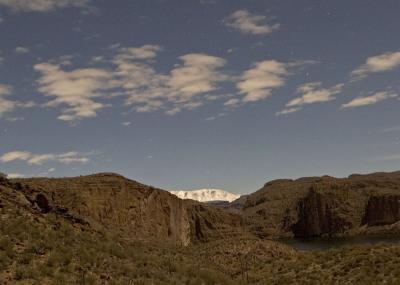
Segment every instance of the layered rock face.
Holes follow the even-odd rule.
[[[337,233],[342,233],[353,227],[351,221],[346,220],[346,215],[342,215],[340,214],[342,207],[345,202],[338,199],[333,195],[325,195],[317,192],[311,189],[307,196],[299,201],[298,206],[298,222],[291,227],[294,235],[298,237],[317,237],[323,235],[331,236]]]
[[[235,234],[235,224],[240,223],[240,216],[191,201],[184,201],[165,191],[144,185],[112,173],[99,174],[74,178],[56,179],[39,178],[29,179],[17,179],[13,180],[16,187],[38,206],[45,213],[55,210],[82,220],[93,228],[105,227],[128,238],[140,239],[148,241],[153,240],[159,240],[185,246],[200,241],[206,241],[212,238],[222,238],[224,234]]]
[[[400,195],[389,195],[385,196],[372,196],[369,198],[364,218],[362,223],[370,226],[380,226],[394,224],[400,220]]]
[[[279,180],[268,183],[260,190],[248,196],[243,208],[243,214],[249,231],[261,237],[325,237],[343,235],[350,235],[360,233],[359,229],[364,228],[362,233],[368,233],[369,227],[395,224],[400,221],[400,172],[393,173],[378,173],[367,175],[353,175],[347,178],[339,179],[326,176],[322,177],[303,178],[296,180]]]
[[[353,175],[348,178],[339,179],[326,176],[306,178],[295,180],[279,180],[268,183],[260,190],[252,194],[241,198],[230,205],[220,208],[190,200],[182,200],[166,191],[147,186],[115,174],[106,173],[74,178],[56,179],[39,178],[9,180],[2,178],[3,192],[8,194],[0,199],[0,205],[10,200],[19,205],[36,210],[44,214],[53,213],[78,225],[98,229],[105,228],[125,238],[147,241],[160,241],[184,246],[199,242],[206,242],[238,236],[255,236],[263,238],[300,237],[330,237],[344,235],[367,234],[372,232],[387,233],[400,232],[400,172],[393,173],[379,173],[368,175]]]

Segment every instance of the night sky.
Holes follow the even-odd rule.
[[[168,190],[207,188],[218,188],[237,193],[248,193],[256,190],[271,179],[321,175],[344,176],[354,173],[400,170],[400,1],[396,0],[307,0],[92,0],[0,0],[0,170],[14,177],[45,176],[73,176],[101,172],[116,172],[132,179]]]

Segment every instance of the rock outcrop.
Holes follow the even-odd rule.
[[[344,202],[333,195],[320,193],[311,189],[307,196],[299,201],[298,206],[298,222],[292,226],[292,232],[297,237],[317,237],[325,235],[331,236],[339,233],[343,233],[354,225],[346,219],[346,215],[340,215],[340,209]]]
[[[347,178],[340,179],[327,176],[319,177],[302,178],[297,180],[278,180],[268,183],[260,190],[248,196],[243,207],[243,214],[247,226],[247,230],[261,237],[323,237],[349,235],[368,233],[368,227],[375,227],[373,231],[378,232],[376,227],[395,224],[400,221],[400,172],[392,173],[378,173],[366,175],[353,175]],[[385,231],[393,231],[393,227],[381,228],[380,234]]]
[[[369,198],[365,213],[363,220],[363,224],[370,226],[380,226],[393,224],[400,221],[400,195],[387,195],[385,196],[372,196]]]
[[[236,224],[240,224],[240,215],[236,214],[192,201],[185,201],[178,198],[168,192],[133,181],[112,173],[102,173],[94,175],[59,179],[38,178],[13,180],[15,187],[27,196],[34,205],[44,213],[53,211],[59,214],[71,216],[78,221],[84,221],[94,228],[104,227],[127,238],[143,240],[160,240],[178,245],[188,245],[192,243],[226,237],[223,235],[234,235],[236,231]]]
[[[116,174],[106,173],[73,178],[55,179],[40,178],[7,180],[5,177],[0,180],[8,198],[21,205],[43,214],[53,213],[75,224],[94,228],[105,228],[128,239],[161,241],[184,246],[199,242],[207,242],[239,236],[256,236],[260,238],[306,237],[329,237],[360,234],[400,232],[400,172],[393,173],[379,173],[367,175],[355,175],[341,179],[326,176],[306,178],[295,180],[278,180],[267,183],[261,190],[240,199],[228,206],[224,205],[219,207],[190,200],[182,200],[168,192],[133,181]],[[3,196],[0,200],[0,208],[6,201]]]

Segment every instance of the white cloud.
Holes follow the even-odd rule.
[[[342,105],[341,109],[343,109],[354,108],[363,106],[372,105],[385,100],[398,97],[398,95],[394,93],[383,91],[385,92],[381,92],[375,93],[376,94],[370,96],[360,97],[354,99],[348,103]]]
[[[372,73],[376,73],[390,71],[400,67],[400,51],[398,52],[390,52],[368,58],[364,64],[359,67],[351,73],[354,79],[359,79],[363,78]]]
[[[138,112],[148,112],[163,110],[168,114],[172,115],[184,109],[192,109],[202,105],[201,99],[195,96],[216,89],[216,82],[225,78],[215,70],[220,66],[224,65],[225,61],[219,58],[201,54],[191,54],[180,57],[183,63],[177,66],[169,73],[163,74],[158,72],[153,68],[154,60],[161,47],[154,45],[147,45],[140,47],[132,47],[126,48],[116,47],[116,54],[110,63],[114,64],[109,71],[95,68],[64,71],[60,65],[49,63],[35,65],[35,69],[43,74],[38,81],[40,91],[47,96],[56,97],[45,105],[52,107],[66,106],[58,118],[65,121],[73,121],[96,116],[98,111],[106,106],[97,99],[105,96],[106,89],[111,96],[121,96],[125,97],[125,104],[134,108]]]
[[[68,7],[87,7],[89,0],[0,0],[0,6],[4,6],[9,8],[15,11],[31,12],[45,12]]]
[[[17,173],[8,173],[7,176],[7,178],[12,179],[18,178],[22,178],[27,177],[23,174]]]
[[[154,60],[161,47],[152,45],[148,45],[138,48],[120,48],[113,61],[116,66],[115,74],[116,78],[114,87],[123,89],[118,95],[126,97],[126,105],[133,106],[137,112],[150,112],[164,109],[167,114],[172,115],[184,110],[190,110],[198,107],[202,105],[203,101],[207,100],[204,95],[217,89],[217,84],[222,81],[227,80],[226,76],[218,70],[226,64],[225,59],[204,54],[189,54],[179,57],[182,63],[177,65],[169,73],[159,73],[153,67]]]
[[[22,151],[13,151],[5,154],[0,157],[0,161],[5,162],[9,162],[17,160],[28,160],[31,156],[32,155],[28,152]]]
[[[235,98],[232,98],[230,99],[224,103],[224,106],[231,107],[235,107],[239,105],[241,101],[239,99]]]
[[[265,99],[271,95],[272,90],[280,87],[285,84],[285,78],[289,73],[287,69],[287,65],[283,63],[273,60],[267,60],[255,64],[254,67],[246,71],[240,78],[237,84],[237,88],[239,89],[240,93],[245,95],[242,101],[245,103],[250,102],[254,102]],[[232,99],[225,103],[225,105],[236,104]]]
[[[5,119],[10,122],[24,121],[26,119],[23,117],[10,117]]]
[[[7,85],[0,84],[0,117],[6,113],[9,112],[13,111],[16,107],[17,103],[14,101],[13,101],[6,99],[6,95],[7,96],[11,94],[11,87]]]
[[[156,57],[158,52],[162,50],[161,46],[155,45],[145,45],[141,47],[136,47],[122,48],[121,47],[120,52],[116,58],[116,60],[120,61],[135,60],[142,60],[151,59]]]
[[[155,45],[145,45],[141,47],[123,47],[119,44],[113,46],[111,50],[114,55],[110,58],[100,57],[100,63],[108,68],[89,68],[73,69],[69,66],[63,66],[56,62],[46,62],[35,65],[34,69],[42,74],[37,81],[39,86],[38,90],[44,95],[53,99],[44,106],[63,108],[58,119],[66,121],[74,121],[97,116],[98,111],[110,105],[104,100],[116,97],[124,98],[125,105],[140,113],[162,111],[169,115],[174,115],[184,110],[193,110],[211,101],[227,99],[223,106],[233,108],[247,103],[260,101],[270,96],[275,89],[284,86],[291,68],[313,63],[309,61],[285,63],[274,60],[261,61],[256,63],[240,75],[236,77],[227,75],[223,69],[227,63],[223,58],[201,53],[192,53],[178,57],[179,62],[170,69],[163,72],[157,71],[155,67],[158,53],[162,51],[162,47]],[[234,97],[216,92],[224,82],[234,83],[239,91],[239,96]],[[97,64],[92,59],[91,64]]]
[[[57,118],[64,121],[74,121],[86,118],[97,117],[97,111],[106,107],[106,105],[93,99],[105,96],[103,91],[109,87],[109,81],[112,76],[108,71],[102,69],[90,68],[78,69],[70,71],[63,71],[59,65],[48,63],[41,63],[34,66],[35,70],[41,73],[41,77],[37,81],[39,85],[39,91],[46,96],[55,98],[47,103],[46,106],[53,107],[64,106],[61,115]]]
[[[20,54],[25,54],[30,52],[30,49],[26,47],[22,47],[20,46],[15,48],[15,53]]]
[[[381,130],[381,132],[386,133],[395,132],[399,132],[400,130],[400,126],[396,126],[387,128]]]
[[[297,90],[298,93],[303,94],[301,97],[294,99],[287,103],[286,107],[292,107],[301,106],[309,104],[328,102],[336,99],[335,95],[341,92],[344,85],[340,84],[334,86],[330,88],[321,88],[322,84],[321,82],[315,82],[311,83],[308,83],[300,86]]]
[[[222,67],[227,63],[224,59],[204,54],[187,54],[179,58],[184,62],[171,71],[168,84],[171,88],[173,93],[177,96],[179,101],[185,102],[189,101],[194,96],[199,94],[213,91],[217,89],[216,84],[227,79],[227,77],[216,70]]]
[[[322,88],[322,82],[313,82],[311,83],[304,84],[298,87],[297,92],[298,93],[302,94],[302,96],[296,98],[288,102],[285,106],[286,108],[281,111],[277,112],[276,115],[287,115],[301,110],[303,106],[311,104],[322,103],[332,101],[336,99],[335,96],[341,92],[345,84],[338,84],[330,88]]]
[[[11,95],[12,91],[12,90],[11,86],[2,84],[0,84],[0,118],[5,114],[13,111],[17,109],[18,108],[30,108],[36,105],[35,104],[35,103],[31,101],[27,102],[12,101],[12,100],[7,99],[7,96]]]
[[[387,155],[372,157],[373,160],[382,161],[395,161],[400,160],[400,154],[390,154],[392,155]]]
[[[129,126],[133,123],[127,121],[126,122],[122,122],[121,125],[124,126],[128,127]]]
[[[4,154],[0,157],[0,161],[4,163],[12,162],[17,161],[24,161],[28,163],[26,164],[33,165],[41,165],[47,162],[54,161],[65,164],[78,163],[86,163],[90,161],[88,154],[79,153],[74,151],[65,153],[57,154],[52,153],[46,154],[34,154],[30,152],[24,151],[13,151]]]
[[[227,26],[231,27],[240,31],[241,32],[246,34],[263,35],[271,33],[279,28],[279,24],[270,24],[266,23],[266,16],[260,15],[251,14],[248,10],[238,10],[231,15],[226,19],[224,21]]]
[[[205,121],[213,121],[217,119],[218,118],[220,118],[226,116],[227,114],[223,112],[219,113],[216,115],[205,118]]]
[[[161,99],[163,96],[167,96],[168,93],[166,89],[167,76],[157,73],[152,66],[149,60],[153,59],[152,50],[154,53],[155,47],[149,50],[144,47],[134,50],[132,55],[132,49],[126,48],[122,48],[112,61],[117,66],[114,74],[116,77],[116,86],[123,90],[118,94],[126,97],[125,105],[134,106],[137,112],[151,112],[159,109],[163,106]],[[139,60],[137,57],[138,53],[142,55],[147,54],[148,58]],[[157,49],[161,49],[159,46]]]
[[[302,108],[298,107],[294,107],[296,108],[287,108],[277,112],[276,113],[277,116],[286,115],[288,115],[296,112],[300,110]]]

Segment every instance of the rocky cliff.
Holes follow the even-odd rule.
[[[347,178],[340,179],[327,176],[321,177],[302,178],[297,180],[279,180],[268,183],[261,189],[255,193],[248,196],[242,210],[249,231],[261,237],[313,237],[347,235],[360,233],[361,228],[364,234],[368,233],[368,228],[396,224],[400,219],[400,172],[392,173],[378,173],[366,175],[353,175]],[[391,233],[397,229],[392,228],[386,233]]]
[[[319,177],[303,178],[296,180],[278,180],[267,183],[262,189],[235,202],[229,207],[217,207],[189,200],[182,200],[168,192],[133,181],[116,174],[106,173],[73,178],[55,179],[40,178],[7,180],[2,178],[17,201],[30,205],[42,213],[54,213],[74,223],[94,229],[105,228],[122,236],[127,239],[163,241],[184,246],[199,242],[205,242],[245,235],[264,238],[301,237],[324,237],[376,233],[400,233],[400,172],[393,173],[379,173],[367,175],[353,175],[347,178]]]
[[[38,178],[13,180],[14,189],[17,189],[32,201],[44,212],[57,211],[62,212],[88,224],[93,228],[100,228],[105,227],[128,238],[147,240],[159,240],[185,246],[192,243],[234,235],[241,220],[240,215],[191,201],[185,201],[178,198],[168,192],[133,181],[116,174],[107,173],[71,178],[58,179]]]
[[[399,195],[372,196],[369,198],[365,213],[363,220],[363,224],[370,226],[380,226],[393,224],[400,221],[400,192]]]
[[[300,200],[297,207],[298,215],[298,219],[297,223],[288,226],[295,236],[300,237],[318,237],[324,235],[331,236],[338,233],[342,233],[353,227],[352,222],[345,218],[347,217],[346,201],[330,193],[329,194],[319,193],[312,188],[305,198]]]
[[[296,181],[284,180],[268,183],[264,189],[235,204],[235,211],[220,209],[192,201],[183,201],[165,192],[113,174],[99,174],[84,177],[61,179],[37,179],[8,180],[0,176],[0,283],[5,285],[18,284],[224,284],[314,284],[316,280],[326,284],[398,284],[400,246],[384,246],[356,247],[324,252],[300,252],[280,243],[245,235],[250,229],[260,236],[270,236],[274,233],[308,236],[334,235],[338,233],[369,234],[372,230],[381,233],[396,231],[398,224],[398,182],[394,174],[383,177],[361,177],[338,180],[328,177],[304,179]],[[187,247],[175,246],[190,243]]]

